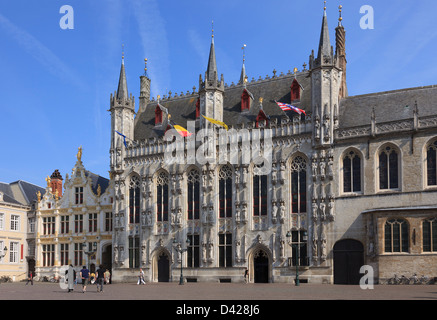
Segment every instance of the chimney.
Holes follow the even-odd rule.
[[[58,169],[56,169],[51,176],[51,182],[52,194],[55,195],[56,193],[57,190],[58,192],[58,197],[61,198],[62,196],[62,181],[63,179]]]

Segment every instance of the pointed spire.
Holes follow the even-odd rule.
[[[119,100],[124,99],[128,99],[128,93],[126,76],[125,72],[124,61],[124,46],[123,44],[122,61],[119,80],[118,87],[116,95],[116,98]]]
[[[245,67],[245,50],[246,44],[244,44],[242,48],[243,52],[243,61],[242,68],[240,76],[239,84],[246,84],[247,78]]]
[[[213,20],[212,23],[212,34],[210,51],[206,76],[206,80],[210,80],[208,81],[214,80],[218,80],[217,71],[214,42],[214,37]]]
[[[318,59],[322,58],[324,56],[330,56],[331,54],[331,46],[330,41],[328,24],[326,10],[326,1],[324,1],[325,5],[324,9],[324,13],[322,23],[321,33],[320,38],[318,54]]]

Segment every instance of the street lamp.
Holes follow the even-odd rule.
[[[298,241],[295,247],[296,249],[296,271],[295,286],[299,286],[300,285],[299,278],[299,265],[300,265],[299,261],[300,247],[300,242],[298,238]],[[293,236],[289,230],[286,235],[287,238],[289,239],[288,244],[289,244],[292,249],[293,247],[293,243],[291,237]],[[302,240],[306,241],[307,236],[307,232],[305,231],[304,231]]]
[[[177,248],[179,247],[175,244],[179,244],[178,243],[174,237],[173,241],[174,247],[177,252],[181,254],[181,260],[180,265],[181,263],[181,269],[179,285],[183,285],[184,284],[183,277],[183,268],[182,270],[183,265],[182,260],[183,262],[183,253],[187,251],[190,243],[190,239],[188,238],[187,237],[186,244],[187,248],[181,248],[183,247]]]

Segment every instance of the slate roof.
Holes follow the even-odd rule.
[[[93,193],[97,194],[97,189],[99,184],[101,188],[101,194],[103,194],[105,192],[109,185],[109,179],[107,179],[103,177],[86,170],[85,169],[85,173],[86,177],[90,177],[92,182],[92,189]]]
[[[259,98],[263,97],[263,111],[271,120],[286,117],[286,114],[291,118],[299,114],[292,111],[283,112],[277,105],[274,100],[285,103],[291,103],[291,86],[294,79],[294,74],[278,76],[268,79],[246,83],[246,88],[252,94],[254,99],[251,104],[251,111],[241,112],[241,96],[244,89],[244,85],[236,85],[225,87],[223,107],[223,121],[229,126],[236,126],[237,124],[255,121],[259,110]],[[159,101],[161,105],[167,108],[173,122],[186,128],[188,121],[194,121],[196,114],[196,103],[199,96],[198,93],[186,96],[173,98]],[[143,140],[154,137],[162,137],[165,131],[159,126],[155,126],[155,111],[158,101],[151,101],[147,105],[144,111],[137,114],[135,123],[134,136],[134,140]],[[303,89],[301,92],[301,98],[299,102],[293,102],[293,105],[306,111],[307,113],[311,111],[311,82],[308,71],[297,73],[296,78]]]
[[[376,123],[404,120],[413,118],[413,114],[415,103],[417,102],[419,116],[423,117],[437,114],[437,85],[412,88],[347,97],[340,101],[339,116],[339,127],[343,128],[367,125],[370,125],[372,109],[374,108],[375,112],[375,119]]]
[[[44,192],[45,194],[45,189],[36,185],[27,182],[22,180],[18,180],[9,184],[0,182],[0,192],[4,193],[3,197],[5,202],[8,202],[14,204],[29,205],[33,202],[37,200],[37,196],[36,194],[39,190],[43,196]],[[16,200],[16,196],[15,196],[11,186],[15,184],[17,184],[21,193],[26,201],[26,203],[21,203],[20,201]]]

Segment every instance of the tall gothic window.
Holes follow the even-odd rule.
[[[219,236],[219,267],[232,267],[232,234],[230,233],[220,233]]]
[[[267,175],[261,175],[260,169],[259,171],[260,166],[254,166],[253,183],[253,216],[267,216],[267,192],[268,188],[267,183]]]
[[[194,169],[188,173],[187,180],[187,187],[188,213],[188,217],[187,215],[188,220],[199,219],[200,217],[200,175],[198,170]]]
[[[157,221],[169,221],[168,218],[168,205],[169,197],[168,190],[169,192],[168,181],[168,175],[164,172],[160,172],[157,178]]]
[[[219,218],[225,218],[232,217],[232,170],[230,166],[226,165],[221,168],[219,175]]]
[[[138,177],[133,175],[130,181],[129,192],[129,223],[139,223],[140,213],[140,181]]]
[[[188,238],[190,241],[188,246],[187,247],[187,266],[190,267],[199,267],[200,265],[200,242],[199,235],[197,234],[188,234]]]
[[[429,146],[427,150],[427,185],[429,186],[433,186],[437,185],[437,163],[436,159],[437,147],[437,140],[432,143]]]
[[[399,188],[399,172],[398,168],[399,158],[397,151],[393,148],[387,145],[379,154],[379,175],[380,189],[395,189]]]
[[[385,227],[384,233],[385,239],[385,252],[389,252],[393,253],[398,252],[408,252],[409,242],[409,237],[408,224],[406,220],[400,219],[391,219],[386,222]]]
[[[422,225],[423,233],[423,251],[426,252],[437,252],[437,217],[433,218],[431,218],[423,221]]]
[[[343,161],[343,192],[361,192],[361,159],[358,154],[354,151],[350,151],[344,156]]]
[[[137,236],[133,237],[129,237],[129,268],[138,268],[140,264],[140,253],[139,238],[140,237]]]
[[[293,160],[291,164],[291,193],[292,209],[292,213],[307,213],[307,185],[306,181],[307,173],[307,163],[305,159],[300,156],[296,156]]]

